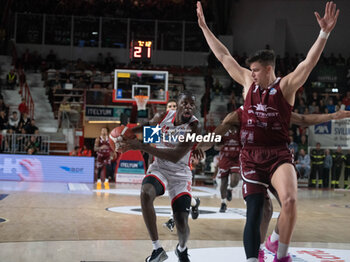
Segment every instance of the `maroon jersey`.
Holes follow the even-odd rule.
[[[107,136],[105,140],[101,135],[99,138],[99,142],[98,146],[100,147],[104,145],[108,146],[108,148],[99,149],[97,152],[97,159],[96,163],[97,167],[101,167],[103,166],[111,163],[111,148],[110,146],[108,137]]]
[[[219,162],[218,167],[224,169],[228,169],[233,166],[235,165],[239,166],[239,156],[241,148],[240,144],[239,129],[237,128],[232,129],[234,130],[229,130],[222,138],[223,147],[220,151],[219,156]]]
[[[289,142],[288,132],[292,108],[292,107],[284,98],[280,88],[280,78],[277,78],[274,83],[270,85],[267,89],[263,89],[253,83],[249,89],[244,103],[244,107],[241,118],[241,142],[243,147],[251,145],[254,146],[271,146],[284,145]]]

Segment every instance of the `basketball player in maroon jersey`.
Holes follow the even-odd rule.
[[[100,136],[95,139],[94,150],[96,152],[97,156],[96,162],[97,174],[97,185],[96,187],[98,190],[101,189],[101,172],[102,174],[102,179],[104,182],[105,189],[109,189],[109,185],[108,178],[106,178],[106,166],[111,164],[111,160],[112,160],[111,156],[112,150],[109,143],[108,132],[107,128],[102,128],[101,131]]]
[[[313,114],[305,115],[299,114],[292,112],[291,117],[291,123],[302,126],[309,126],[314,125],[332,120],[337,120],[346,118],[350,118],[350,111],[345,111],[341,110],[331,114]],[[264,252],[262,248],[263,244],[265,240],[270,220],[272,216],[273,211],[272,202],[266,190],[265,192],[264,199],[262,220],[260,226],[260,242],[261,244],[258,255],[259,261],[264,261]],[[221,124],[213,132],[218,135],[223,135],[234,126],[239,129],[241,123],[240,122],[242,115],[242,107],[233,112],[229,113],[225,118]],[[273,252],[277,252],[278,242],[279,236],[278,223],[277,223],[273,233],[277,239],[277,241],[271,241],[271,235],[266,243],[266,247],[269,251]],[[193,152],[194,156],[200,158],[204,157],[203,151],[207,150],[215,144],[213,143],[203,143],[198,144],[196,148]],[[275,190],[270,186],[269,188],[270,192],[274,195],[280,204],[281,205],[277,194]],[[246,186],[246,182],[244,180],[243,187]]]
[[[219,144],[220,148],[217,176],[221,181],[220,189],[221,199],[221,206],[219,212],[225,213],[227,209],[227,205],[226,200],[231,202],[232,198],[232,189],[237,186],[240,179],[240,175],[239,171],[240,167],[239,160],[239,154],[241,149],[240,142],[239,134],[239,130],[236,126],[232,126],[222,137],[221,143]],[[230,186],[228,183],[230,179]]]
[[[244,242],[247,261],[257,261],[258,251],[260,240],[257,233],[259,229],[262,214],[263,196],[267,186],[271,183],[276,190],[282,205],[279,222],[280,237],[274,261],[292,261],[288,253],[288,248],[296,221],[297,191],[297,179],[292,157],[287,146],[288,140],[288,129],[296,92],[305,82],[318,61],[327,41],[328,36],[336,24],[339,13],[334,2],[327,2],[324,17],[315,12],[316,19],[321,28],[320,34],[303,61],[297,66],[295,70],[283,78],[277,78],[274,71],[275,67],[275,56],[273,51],[267,50],[260,51],[246,60],[250,70],[240,66],[230,54],[226,47],[215,37],[206,24],[201,4],[197,1],[197,9],[198,23],[212,51],[234,80],[244,87],[244,96],[245,102],[241,122],[241,139],[243,146],[241,153],[241,176],[246,183],[243,192],[246,196],[247,208],[247,218],[244,233]]]

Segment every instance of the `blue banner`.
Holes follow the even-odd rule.
[[[80,157],[58,156],[27,155],[0,154],[0,180],[27,181],[59,182],[93,183],[94,177],[94,157]]]

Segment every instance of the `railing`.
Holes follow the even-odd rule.
[[[12,54],[13,64],[18,67],[17,68],[19,79],[20,93],[22,98],[25,98],[25,101],[28,108],[28,113],[31,119],[34,119],[34,102],[30,92],[30,90],[26,82],[26,77],[21,65],[18,65],[17,60],[18,57],[16,47],[14,43],[12,41]]]
[[[54,15],[38,14],[16,13],[14,24],[14,35],[16,43],[25,43],[51,45],[105,48],[129,48],[131,40],[149,40],[154,42],[153,46],[153,50],[183,51],[200,52],[208,52],[209,50],[201,30],[196,22],[135,19],[96,17],[87,17]],[[209,23],[209,27],[213,26]]]
[[[0,133],[0,153],[17,154],[26,154],[30,153],[35,154],[49,154],[49,136],[43,135],[39,135],[17,134],[9,134],[1,135]]]

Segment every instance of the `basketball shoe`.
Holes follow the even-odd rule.
[[[265,257],[264,250],[260,249],[259,249],[258,260],[260,262],[264,262],[265,261]]]
[[[195,199],[196,203],[196,205],[191,207],[191,216],[193,220],[194,218],[194,220],[198,218],[199,214],[199,210],[200,200],[197,196]]]
[[[273,253],[276,253],[278,249],[278,240],[277,240],[273,242],[271,242],[271,234],[267,239],[265,243],[265,247],[268,248],[266,249]]]
[[[99,178],[96,185],[96,190],[101,190],[102,186],[101,180]]]
[[[174,231],[175,223],[173,218],[170,218],[167,222],[163,224],[163,227],[167,228],[170,232],[173,232]]]
[[[187,248],[182,252],[181,253],[178,249],[179,243],[176,247],[175,253],[176,255],[179,259],[178,261],[181,262],[190,262],[189,258],[188,257],[188,252],[187,254],[188,249]]]
[[[274,259],[273,262],[292,262],[292,259],[290,255],[288,254],[287,256],[280,259],[277,258],[277,254],[276,254]]]
[[[162,247],[160,247],[152,252],[151,256],[147,257],[145,261],[146,262],[160,262],[165,261],[168,257],[166,253]]]

